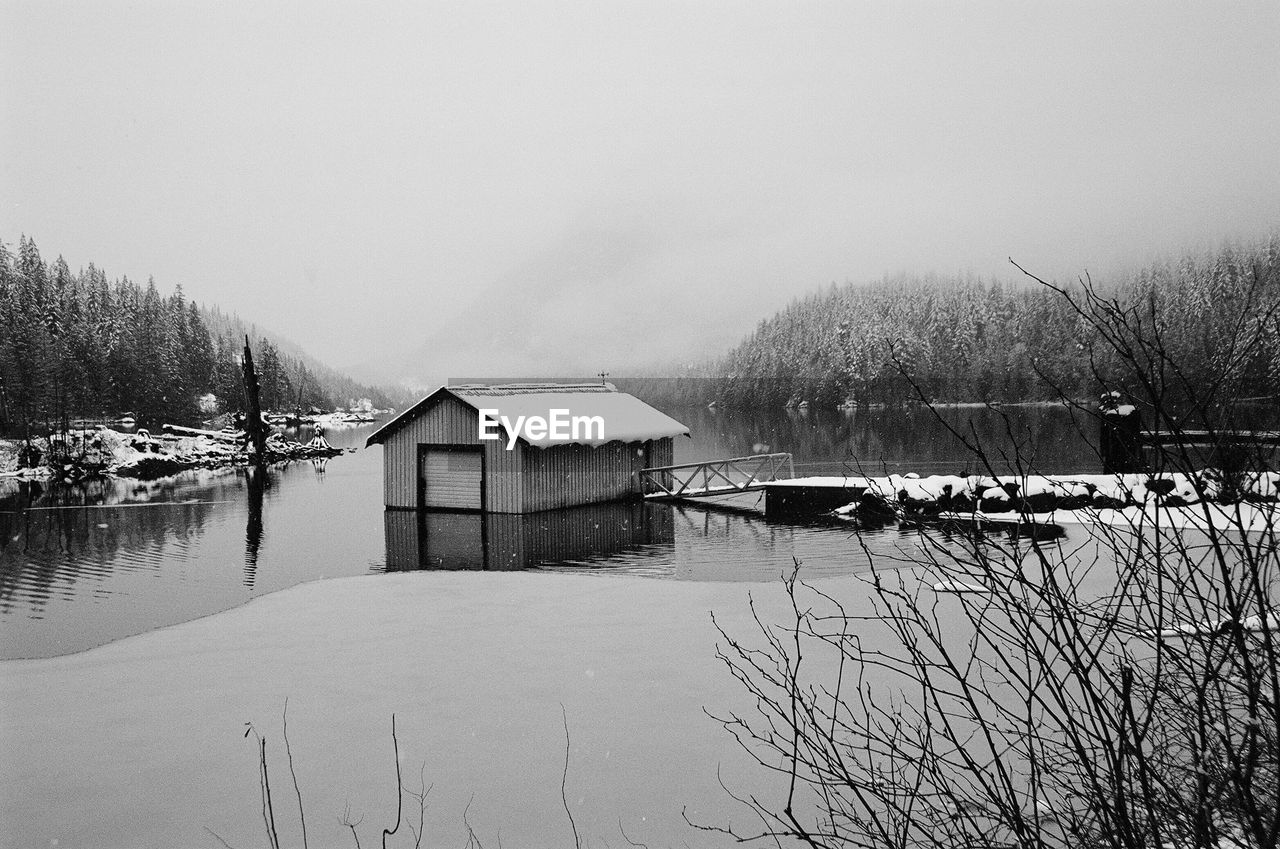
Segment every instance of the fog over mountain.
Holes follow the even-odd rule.
[[[425,340],[397,361],[359,365],[356,371],[385,379],[434,383],[460,375],[575,374],[649,366],[659,368],[682,358],[701,358],[719,353],[735,341],[735,330],[756,320],[759,303],[701,303],[698,281],[682,280],[670,266],[669,250],[676,234],[665,234],[643,221],[634,226],[588,229],[531,256],[515,268],[487,284],[474,286],[472,302],[449,319],[435,316],[424,330]],[[688,319],[698,309],[732,315],[734,322],[699,326]]]

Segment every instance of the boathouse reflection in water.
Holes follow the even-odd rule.
[[[388,570],[441,569],[505,571],[534,568],[544,564],[583,563],[643,549],[650,552],[663,545],[674,549],[673,509],[670,505],[636,502],[612,502],[529,514],[388,510],[384,514]]]

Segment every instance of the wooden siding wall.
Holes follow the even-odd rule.
[[[484,450],[484,511],[498,513],[518,513],[539,511],[619,499],[638,494],[636,472],[645,467],[672,465],[674,452],[672,438],[629,443],[613,442],[597,447],[564,444],[541,449],[520,443],[507,452],[505,430],[500,441],[479,441],[476,410],[446,395],[387,439],[384,445],[384,506],[395,508],[420,509],[418,485],[418,446],[423,445],[482,445]]]
[[[384,504],[389,507],[418,509],[418,445],[482,445],[484,449],[485,499],[484,509],[493,512],[521,512],[522,487],[521,482],[522,456],[526,446],[518,444],[512,452],[505,449],[506,432],[498,441],[480,441],[476,411],[454,398],[445,396],[387,439],[383,446],[384,456]]]
[[[384,528],[386,552],[386,567],[388,571],[414,570],[420,568],[421,558],[419,547],[419,525],[417,513],[400,510],[385,510],[384,515]]]
[[[615,441],[596,447],[572,444],[544,448],[524,447],[523,512],[531,512],[620,499],[639,493],[636,473],[642,468],[670,464],[673,451],[671,437],[647,442],[624,443]]]
[[[674,439],[670,437],[652,441],[651,460],[649,467],[660,467],[674,465]],[[666,472],[663,476],[665,484],[669,486],[671,482],[671,474]]]

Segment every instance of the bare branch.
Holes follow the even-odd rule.
[[[571,827],[574,838],[574,846],[581,849],[581,840],[566,796],[567,776],[569,767],[570,745],[570,738],[567,720],[567,713],[563,704],[561,704],[562,712],[562,718],[565,734],[565,760],[562,773],[561,790],[562,803]]]
[[[298,804],[299,818],[302,836],[303,849],[307,849],[307,837],[305,811],[295,768],[288,736],[287,721],[288,698],[286,697],[282,713],[282,735],[284,739],[288,764]]]

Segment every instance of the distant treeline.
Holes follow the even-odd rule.
[[[707,380],[672,380],[664,388],[677,396],[696,394],[732,407],[777,406],[806,401],[816,405],[902,403],[924,396],[930,402],[1025,401],[1096,397],[1101,388],[1123,390],[1127,370],[1110,346],[1099,344],[1098,328],[1079,318],[1064,295],[1035,283],[1010,285],[974,279],[900,276],[869,285],[845,284],[798,300],[768,320],[719,362],[707,368]],[[1118,280],[1094,281],[1096,291],[1127,311],[1138,331],[1157,341],[1169,359],[1159,368],[1179,368],[1189,384],[1221,383],[1226,398],[1275,397],[1280,393],[1280,330],[1274,313],[1280,298],[1280,233],[1262,243],[1224,247],[1212,255],[1156,264]],[[1063,286],[1073,298],[1084,297],[1083,280]],[[1263,340],[1242,350],[1241,339]]]
[[[243,353],[245,326],[238,318],[204,310],[186,299],[180,285],[171,295],[161,295],[152,279],[142,286],[124,278],[109,280],[105,272],[93,265],[73,273],[62,257],[46,264],[34,241],[21,236],[16,255],[0,241],[0,432],[47,426],[78,417],[115,417],[130,411],[141,421],[195,422],[215,412],[242,410],[245,402],[239,359]],[[250,329],[264,408],[315,407],[328,409],[365,396],[381,407],[391,404],[384,391],[355,383],[327,369],[281,352],[277,344]]]
[[[400,407],[411,397],[403,390],[369,385],[355,380],[303,352],[297,344],[285,338],[268,339],[260,328],[234,314],[227,315],[215,305],[202,310],[202,316],[213,338],[238,340],[242,350],[245,335],[256,341],[253,345],[256,367],[259,371],[263,405],[268,409],[288,410],[299,404],[305,409],[310,406],[328,410],[351,401],[367,398],[379,408]],[[264,356],[274,357],[282,364],[271,381],[264,380],[265,369],[258,351],[261,344]],[[233,399],[238,410],[244,404],[242,383]]]

